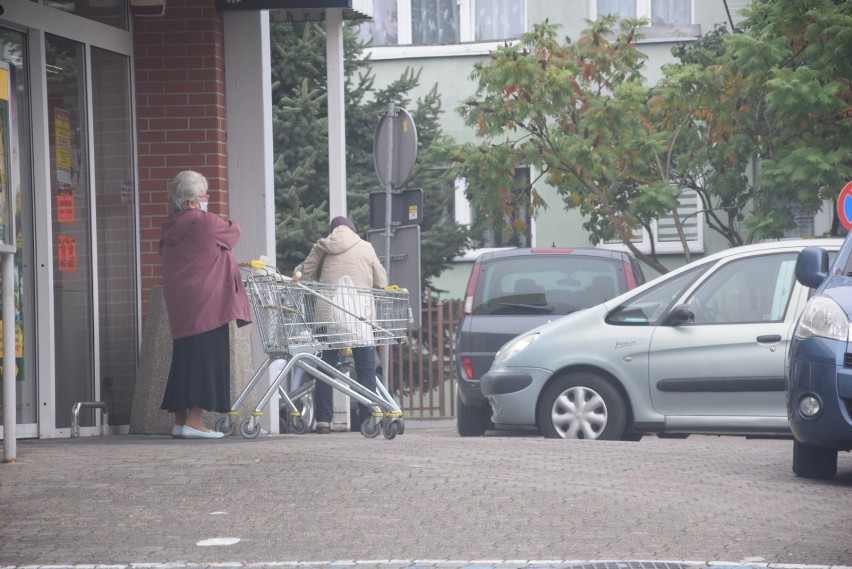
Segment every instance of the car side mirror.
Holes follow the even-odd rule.
[[[795,275],[797,280],[803,285],[810,288],[816,288],[824,281],[828,274],[829,266],[829,259],[828,252],[821,248],[817,247],[806,247],[798,255],[795,267]]]
[[[693,312],[689,310],[689,304],[680,304],[673,307],[673,308],[665,320],[666,325],[676,326],[690,322],[694,320],[694,316]]]

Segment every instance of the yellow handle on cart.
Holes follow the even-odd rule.
[[[385,291],[390,291],[395,292],[400,291],[404,291],[407,289],[402,288],[397,285],[389,285],[384,288]]]
[[[238,263],[239,267],[257,269],[262,270],[273,269],[275,268],[261,260],[255,259],[247,262],[242,262]]]
[[[260,259],[256,259],[246,262],[239,263],[239,266],[243,268],[248,268],[259,272],[256,274],[274,276],[275,280],[286,281],[292,280],[290,278],[280,274],[275,266],[270,264],[268,259],[262,255]]]

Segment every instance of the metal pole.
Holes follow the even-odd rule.
[[[394,103],[389,103],[387,113],[389,118],[387,129],[388,134],[387,157],[387,179],[385,191],[386,202],[385,205],[385,268],[388,280],[388,284],[391,284],[391,245],[392,219],[392,197],[394,188],[393,177],[394,137],[393,138],[397,113]],[[382,368],[383,372],[382,382],[386,390],[388,389],[389,363],[389,345],[382,350]]]
[[[344,52],[343,41],[343,18],[341,9],[327,9],[326,14],[326,39],[328,124],[329,162],[329,209],[330,219],[340,215],[347,215],[346,155],[345,150],[345,83],[343,57]]]
[[[2,301],[3,365],[3,408],[4,444],[3,463],[16,462],[16,404],[15,319],[14,288],[14,253],[4,253],[0,262],[0,277],[3,281],[0,285],[0,301]]]

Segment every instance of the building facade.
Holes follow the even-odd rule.
[[[221,12],[212,0],[169,0],[163,11],[158,1],[3,0],[0,16],[0,60],[10,67],[11,112],[2,121],[11,134],[11,150],[0,174],[14,192],[16,225],[15,282],[16,437],[70,437],[74,403],[100,401],[108,405],[110,432],[128,431],[143,319],[152,287],[160,284],[159,228],[168,216],[166,184],[180,170],[195,169],[210,181],[210,210],[241,222],[244,234],[236,254],[247,259],[263,254],[274,257],[272,183],[268,13],[259,11]],[[91,408],[78,415],[81,434],[97,434],[101,416]]]

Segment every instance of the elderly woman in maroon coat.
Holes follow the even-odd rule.
[[[206,429],[202,421],[202,411],[226,412],[230,410],[230,353],[228,323],[235,320],[239,327],[251,322],[251,309],[232,250],[237,243],[241,232],[238,224],[207,212],[207,179],[195,171],[182,171],[169,183],[169,200],[174,212],[163,225],[159,248],[163,263],[163,289],[173,343],[172,362],[161,408],[174,414],[175,421],[172,436],[176,438],[221,438],[224,434]]]

